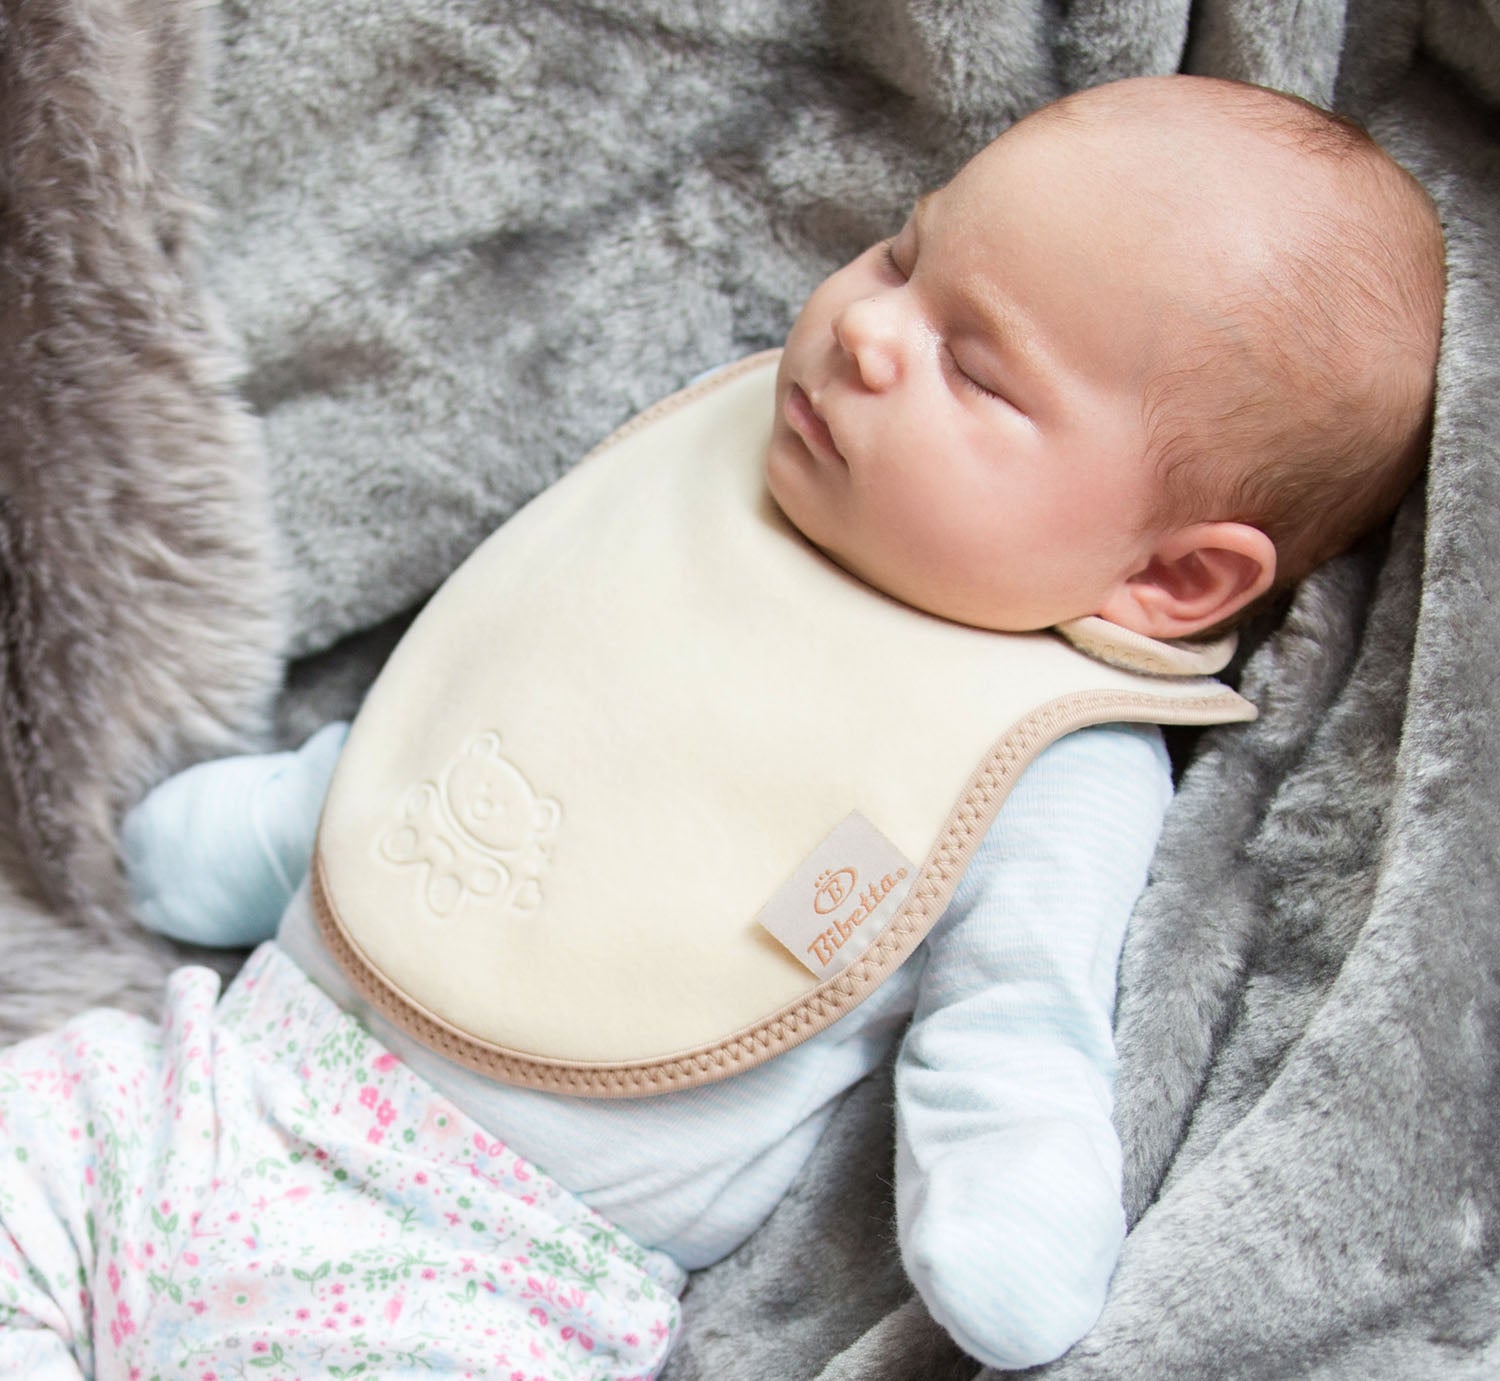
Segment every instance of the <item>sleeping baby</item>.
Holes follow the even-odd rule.
[[[917,206],[901,230],[821,283],[776,356],[733,367],[646,416],[499,531],[423,613],[354,724],[324,728],[300,752],[206,763],[162,785],[125,821],[126,866],[145,923],[186,941],[260,945],[222,997],[206,969],[174,974],[161,1027],[100,1011],[0,1055],[0,1372],[31,1377],[450,1375],[542,1379],[653,1377],[668,1360],[687,1276],[742,1244],[789,1189],[845,1091],[896,1051],[897,1219],[903,1263],[932,1316],[984,1364],[1021,1369],[1058,1357],[1097,1319],[1124,1236],[1120,1147],[1111,1123],[1115,964],[1172,789],[1159,724],[1244,718],[1242,701],[1179,673],[1217,669],[1214,636],[1386,519],[1424,462],[1444,289],[1442,236],[1429,198],[1363,131],[1298,100],[1227,81],[1174,76],[1119,82],[1068,97],[1020,121]],[[817,848],[822,795],[858,743],[911,739],[910,761],[847,768],[858,810],[827,825],[859,868]],[[756,924],[716,929],[713,880],[732,875]],[[843,619],[865,654],[853,679],[818,644]],[[813,918],[779,920],[784,878]],[[576,654],[557,628],[596,630]],[[668,692],[677,681],[695,688],[691,715]],[[620,625],[623,656],[597,652]]]

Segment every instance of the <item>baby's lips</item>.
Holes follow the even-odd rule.
[[[818,458],[844,465],[845,461],[826,422],[818,412],[801,386],[794,383],[790,389],[784,409],[788,423]]]

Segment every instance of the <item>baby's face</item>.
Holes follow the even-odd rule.
[[[1172,213],[1130,181],[1130,151],[1117,149],[1107,126],[1044,115],[1017,124],[917,207],[896,238],[869,250],[816,288],[789,334],[779,371],[767,477],[773,497],[796,527],[846,569],[905,602],[958,621],[1014,632],[1099,612],[1107,592],[1151,560],[1154,534],[1146,530],[1158,491],[1147,444],[1143,394],[1178,324],[1168,308],[1184,286],[1183,234]]]

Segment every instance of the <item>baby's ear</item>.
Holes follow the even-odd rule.
[[[1118,584],[1097,612],[1102,618],[1136,632],[1159,639],[1185,638],[1223,623],[1273,586],[1277,553],[1269,537],[1258,528],[1239,522],[1208,522],[1177,529],[1159,542],[1146,565]]]

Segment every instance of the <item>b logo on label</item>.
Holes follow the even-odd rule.
[[[824,871],[815,882],[814,909],[820,916],[830,914],[852,894],[857,884],[857,875],[853,868],[845,867],[835,871]]]

